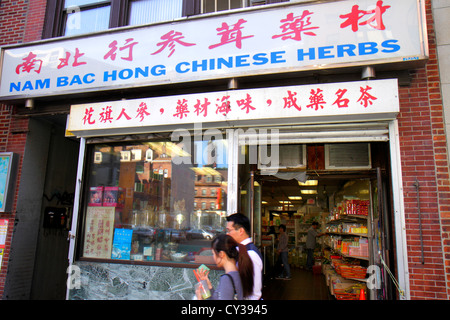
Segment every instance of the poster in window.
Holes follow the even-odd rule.
[[[86,226],[83,254],[84,257],[97,258],[109,259],[111,255],[114,225],[115,209],[114,207],[87,207]]]
[[[113,249],[111,257],[113,259],[126,260],[130,260],[131,246],[132,237],[133,229],[124,229],[116,228],[115,231],[114,236]]]
[[[0,212],[6,212],[11,211],[12,204],[14,197],[14,188],[16,177],[17,155],[13,153],[9,152],[0,153]]]
[[[5,249],[7,232],[8,228],[8,220],[6,219],[0,219],[0,271],[1,269],[3,254]]]

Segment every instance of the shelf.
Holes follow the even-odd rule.
[[[365,237],[368,237],[368,234],[366,233],[361,234],[359,233],[348,233],[332,232],[326,232],[326,234],[340,235],[347,236]]]
[[[343,253],[337,250],[332,249],[332,252],[340,255],[343,257],[348,258],[352,258],[356,259],[369,261],[369,257],[367,256],[352,256],[347,254],[343,254]]]
[[[368,216],[362,215],[341,215],[340,218],[328,221],[327,224],[338,223],[352,221],[359,220],[357,219],[367,220],[368,218]]]

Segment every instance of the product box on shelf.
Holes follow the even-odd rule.
[[[124,193],[122,188],[118,187],[104,187],[103,196],[103,206],[112,207],[123,207],[124,203]]]
[[[102,206],[103,192],[104,187],[90,187],[89,194],[89,201],[88,206]]]

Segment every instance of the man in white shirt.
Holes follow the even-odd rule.
[[[253,294],[246,299],[253,300],[260,300],[262,295],[262,272],[263,266],[262,255],[252,241],[250,235],[251,231],[250,226],[250,222],[248,218],[242,214],[236,213],[227,217],[227,234],[234,238],[237,242],[242,244],[246,246],[249,255],[252,261],[253,265],[253,273],[254,279]]]

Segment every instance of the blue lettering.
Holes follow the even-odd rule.
[[[380,50],[385,53],[390,53],[399,51],[401,47],[395,43],[399,42],[398,41],[398,40],[391,39],[393,40],[387,40],[383,42],[382,42],[381,46],[387,49]]]
[[[262,65],[267,64],[269,60],[266,56],[268,54],[264,53],[258,53],[253,56],[253,60],[256,61],[252,63],[255,65]]]
[[[83,77],[83,82],[87,84],[93,83],[95,80],[95,75],[91,73],[87,74]],[[88,78],[90,77],[91,79]]]
[[[138,67],[135,70],[135,78],[139,78],[140,74],[141,75],[144,77],[148,77],[149,75],[149,67],[147,66],[146,65],[145,70],[144,70]]]
[[[10,85],[9,93],[10,92],[14,91],[12,90],[19,91],[20,91],[21,86],[21,82],[18,82],[17,84],[13,82],[11,82]]]
[[[185,73],[190,71],[189,67],[185,68],[187,69],[182,70],[181,67],[181,66],[186,65],[184,66],[189,66],[189,63],[187,62],[181,62],[176,65],[175,69],[177,73]]]
[[[111,79],[111,81],[115,81],[117,78],[117,71],[115,70],[113,70],[110,75],[108,72],[109,71],[105,71],[104,73],[103,82],[107,82],[110,77]]]
[[[71,86],[74,84],[76,84],[81,85],[82,83],[81,79],[79,75],[75,75],[72,79],[70,83],[70,87]]]
[[[48,89],[50,86],[50,80],[48,77],[47,79],[41,80],[40,79],[36,80],[35,85],[35,89]]]
[[[23,85],[22,91],[29,90],[33,90],[33,87],[31,81],[26,81],[24,87]]]
[[[229,68],[232,68],[233,66],[233,59],[234,58],[230,57],[229,56],[228,61],[223,58],[218,58],[218,62],[217,66],[219,70],[220,69],[222,68],[222,65],[224,65]]]
[[[215,70],[215,59],[210,59],[210,70]]]
[[[154,66],[151,70],[151,74],[155,76],[164,75],[166,74],[165,66],[163,65],[158,65]]]
[[[315,60],[315,50],[314,48],[310,48],[308,51],[308,53],[305,53],[303,49],[298,49],[298,53],[297,51],[298,57],[298,61],[304,61],[304,57],[307,56],[309,57],[309,60]]]
[[[241,55],[236,57],[236,67],[241,67],[250,66],[250,63],[247,62],[247,58],[249,58],[249,55]]]
[[[69,84],[68,77],[64,76],[65,77],[58,77],[57,80],[57,87],[67,86]]]
[[[331,54],[331,49],[335,48],[332,46],[326,46],[324,47],[319,47],[318,50],[318,57],[319,59],[334,58],[334,56],[335,55]]]
[[[18,91],[32,90],[47,89],[50,87],[50,78],[46,78],[48,79],[39,79],[35,80],[34,87],[32,82],[30,81],[26,81],[22,88],[22,83],[20,82],[15,83],[13,82],[10,83],[10,87],[9,92]]]
[[[133,75],[133,71],[130,69],[124,69],[119,72],[119,78],[123,80],[125,80],[131,78]]]
[[[287,61],[281,58],[283,58],[282,55],[285,54],[285,51],[280,51],[278,52],[271,52],[271,62],[272,64],[277,63],[283,63]]]
[[[359,43],[358,45],[359,51],[359,55],[365,55],[374,54],[378,52],[377,45],[377,43],[373,42],[366,42],[364,43]]]
[[[337,56],[340,57],[344,57],[344,53],[347,53],[348,56],[356,56],[356,54],[354,52],[355,48],[356,50],[356,45],[352,44],[346,44],[342,45],[338,45],[337,48]]]
[[[192,64],[192,72],[197,72],[199,68],[199,66],[202,70],[203,71],[207,70],[207,60],[202,60],[200,64],[198,61],[193,61]]]

